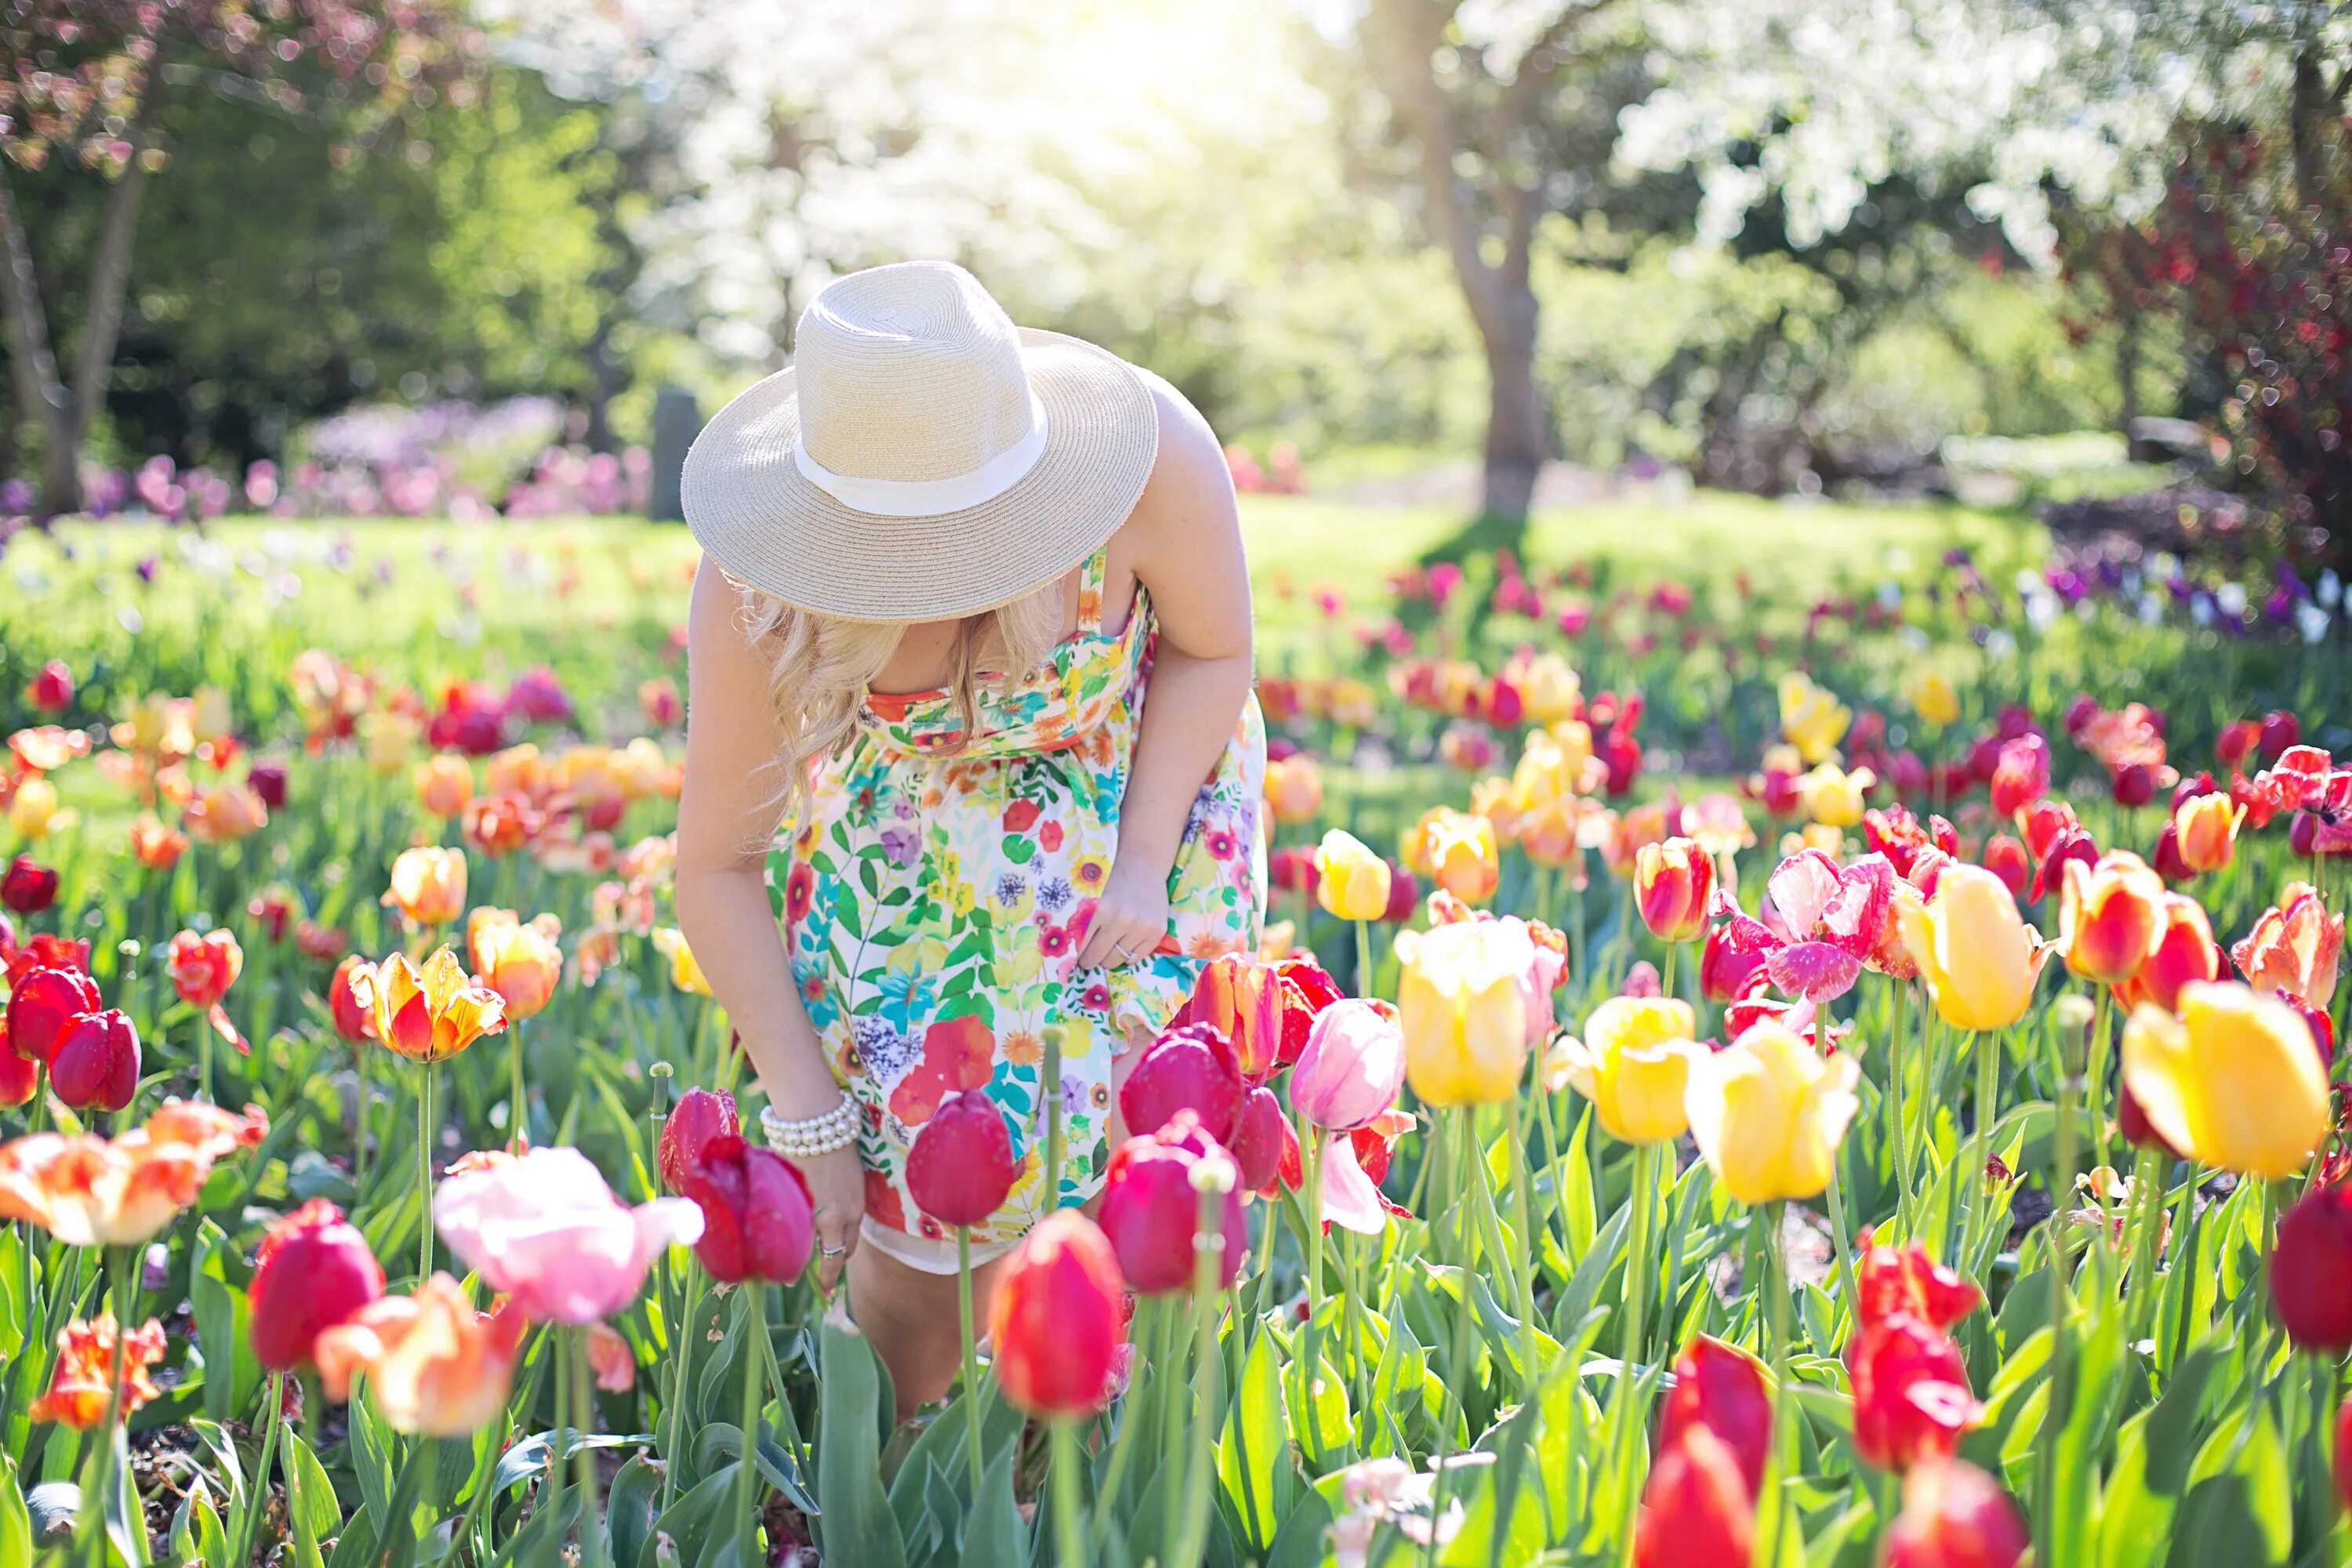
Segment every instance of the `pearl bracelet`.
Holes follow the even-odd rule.
[[[834,1152],[854,1144],[860,1126],[856,1102],[845,1093],[839,1104],[819,1117],[792,1121],[780,1117],[772,1106],[763,1108],[759,1120],[770,1148],[789,1158],[811,1158]]]

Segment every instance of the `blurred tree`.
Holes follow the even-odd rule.
[[[164,7],[137,0],[0,0],[0,47],[16,66],[0,82],[0,308],[4,308],[12,374],[23,416],[38,423],[45,463],[40,510],[46,517],[79,505],[79,455],[109,390],[142,198],[151,179],[169,164],[171,150],[162,130],[167,100],[193,89],[237,98],[315,124],[331,117],[352,150],[448,92],[463,93],[471,40],[455,0],[312,0],[299,9],[246,0],[184,0]],[[69,159],[110,186],[88,256],[85,297],[69,374],[60,368],[50,301],[5,164],[37,172],[54,158]]]
[[[1541,467],[1557,451],[1551,416],[1535,374],[1539,308],[1531,279],[1531,255],[1540,220],[1571,194],[1577,174],[1605,162],[1607,131],[1599,150],[1590,144],[1591,121],[1556,103],[1566,78],[1589,88],[1614,58],[1613,41],[1587,38],[1613,0],[1511,7],[1499,32],[1471,26],[1462,0],[1369,0],[1358,40],[1396,126],[1414,152],[1424,220],[1449,257],[1485,353],[1490,388],[1481,513],[1490,527],[1510,541],[1523,529]]]

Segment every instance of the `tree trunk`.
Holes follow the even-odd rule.
[[[2120,395],[2120,423],[2128,458],[2133,426],[2137,420],[2140,413],[2137,384],[2140,356],[2140,315],[2126,282],[2117,289],[2116,319],[2118,334],[2116,354],[2116,370]]]
[[[144,157],[149,148],[149,124],[157,95],[152,84],[137,108],[128,137],[131,157],[110,190],[89,276],[88,302],[74,377],[72,438],[77,456],[104,403],[120,332],[139,206],[149,177]]]
[[[2290,111],[2290,142],[2297,205],[2306,209],[2315,204],[2318,195],[2318,169],[2321,123],[2330,109],[2315,45],[2307,45],[2296,56],[2292,80]]]
[[[78,442],[73,437],[70,395],[61,379],[51,346],[37,269],[15,197],[0,161],[0,273],[5,273],[5,287],[0,287],[0,317],[5,317],[18,400],[26,415],[38,420],[43,435],[44,475],[36,513],[42,519],[79,508]]]
[[[1490,380],[1490,416],[1486,437],[1482,518],[1515,524],[1525,523],[1541,468],[1552,454],[1549,414],[1535,373],[1538,302],[1531,289],[1522,287],[1498,289],[1491,321],[1482,314],[1480,325]]]

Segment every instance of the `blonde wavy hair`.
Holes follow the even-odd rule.
[[[794,607],[730,577],[739,596],[738,623],[752,648],[768,659],[770,697],[784,742],[773,763],[782,776],[772,801],[780,808],[780,822],[795,826],[806,820],[813,798],[813,772],[821,759],[841,754],[858,730],[860,713],[877,679],[912,621],[856,621]],[[978,728],[977,708],[982,691],[1015,685],[1044,661],[1058,639],[1065,605],[1064,579],[1058,576],[1019,599],[960,622],[944,691],[951,698],[963,740],[931,753],[948,757],[962,750]]]

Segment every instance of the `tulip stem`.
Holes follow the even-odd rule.
[[[1834,1242],[1836,1247],[1841,1291],[1845,1311],[1858,1328],[1860,1323],[1858,1291],[1853,1257],[1854,1246],[1842,1200],[1842,1162],[1833,1159],[1826,1191]]]
[[[370,1051],[368,1044],[363,1042],[354,1047],[355,1083],[355,1120],[353,1190],[355,1208],[365,1194],[368,1165],[368,1116],[371,1094]]]
[[[2131,1275],[2126,1301],[2125,1326],[2126,1349],[2137,1344],[2142,1337],[2142,1321],[2147,1299],[2158,1262],[2159,1223],[2165,1198],[2161,1168],[2163,1156],[2155,1149],[2142,1148],[2137,1152],[2134,1176],[2135,1222],[2127,1263]]]
[[[1982,1224],[1991,1199],[1988,1172],[1991,1154],[1998,1088],[1997,1079],[2001,1050],[1999,1034],[1988,1030],[1978,1037],[1976,1126],[1971,1142],[1971,1153],[1956,1187],[1966,1187],[1970,1194],[1967,1228],[1961,1235],[1969,1239]],[[2062,1207],[2071,1193],[2057,1194]]]
[[[92,1480],[85,1491],[81,1528],[91,1528],[92,1562],[96,1568],[104,1568],[109,1561],[108,1525],[118,1484],[115,1468],[123,1410],[127,1339],[131,1331],[130,1314],[134,1303],[128,1281],[133,1250],[128,1247],[108,1247],[101,1255],[101,1268],[109,1291],[109,1305],[115,1321],[115,1336],[110,1363],[109,1396],[105,1416],[91,1461]],[[278,1407],[274,1396],[270,1413],[270,1436],[273,1441]],[[269,1454],[265,1447],[262,1474],[266,1480]],[[273,1374],[271,1393],[276,1394],[280,1374]],[[254,1515],[249,1511],[246,1525],[249,1537]]]
[[[420,1206],[420,1262],[417,1278],[420,1282],[430,1278],[433,1270],[434,1223],[432,1212],[433,1188],[434,1106],[437,1068],[429,1059],[422,1064],[418,1090],[418,1160]]]
[[[264,1441],[249,1493],[236,1563],[252,1563],[261,1518],[268,1512],[269,1481],[282,1423],[284,1373],[273,1372],[265,1387]],[[98,1500],[100,1536],[103,1540],[106,1489],[102,1488]],[[118,1338],[116,1392],[120,1395],[121,1342]],[[113,1424],[110,1418],[109,1435]],[[112,1451],[110,1440],[108,1453]]]
[[[2048,1432],[2063,1431],[2073,1411],[2066,1375],[2071,1274],[2063,1236],[2066,1203],[2071,1201],[2075,1173],[2073,1077],[2074,1065],[2062,1037],[2055,1131],[2057,1163],[2057,1206],[2043,1226],[2053,1259],[2049,1321],[2052,1342],[2044,1428]],[[2035,1562],[2054,1563],[2061,1523],[2053,1508],[2059,1443],[2053,1440],[2042,1443],[2033,1523]]]
[[[1477,1146],[1475,1132],[1475,1106],[1463,1106],[1446,1119],[1461,1146],[1454,1154],[1452,1204],[1464,1221],[1457,1232],[1456,1289],[1452,1336],[1445,1384],[1454,1397],[1446,1403],[1440,1426],[1431,1516],[1433,1523],[1444,1518],[1449,1500],[1455,1420],[1463,1422],[1466,1440],[1468,1434],[1468,1400],[1474,1380],[1475,1353],[1471,1335],[1471,1236],[1467,1215]],[[1438,1545],[1433,1527],[1426,1561],[1434,1564]]]
[[[580,1559],[586,1568],[601,1568],[605,1552],[596,1480],[594,1453],[584,1438],[597,1418],[586,1329],[576,1330],[569,1338],[568,1355],[579,1429],[572,1437],[575,1484],[582,1495],[582,1510],[579,1527]],[[746,1345],[746,1354],[751,1354],[753,1347]]]
[[[1372,948],[1370,921],[1360,919],[1353,922],[1357,962],[1357,993],[1360,997],[1369,1000],[1373,998],[1375,973],[1372,963]]]
[[[670,1432],[662,1452],[671,1459],[665,1467],[662,1499],[665,1510],[677,1495],[677,1456],[683,1451],[686,1393],[702,1293],[703,1273],[699,1268],[690,1268],[685,1289],[685,1304],[678,1320],[670,1326],[671,1376],[668,1398],[662,1416]]]
[[[2095,1010],[2086,1079],[2086,1110],[2095,1155],[2093,1170],[2109,1165],[2109,1146],[2104,1102],[2109,1055],[2112,1047],[2109,1015],[2112,987],[2098,984],[2095,989]],[[2071,1199],[2071,1194],[2060,1194],[2060,1207]],[[2107,1234],[2104,1222],[2101,1227],[2102,1237]]]
[[[1082,1568],[1089,1560],[1087,1535],[1081,1512],[1080,1480],[1084,1459],[1077,1436],[1078,1421],[1059,1416],[1051,1422],[1053,1514],[1056,1536],[1056,1553],[1060,1568]]]
[[[1646,1288],[1655,1265],[1645,1261],[1650,1248],[1651,1195],[1657,1183],[1653,1163],[1660,1145],[1647,1142],[1634,1145],[1629,1196],[1631,1214],[1622,1304],[1623,1317],[1621,1330],[1620,1369],[1611,1402],[1609,1451],[1621,1466],[1624,1507],[1619,1533],[1626,1561],[1632,1554],[1639,1491],[1630,1484],[1632,1469],[1626,1457],[1633,1429],[1633,1386],[1643,1349]]]
[[[195,1026],[198,1037],[196,1099],[208,1103],[213,1101],[212,1081],[213,1030],[208,1019],[199,1013]]]
[[[1063,1171],[1063,1148],[1061,1057],[1062,1031],[1057,1026],[1043,1029],[1043,1069],[1039,1090],[1045,1122],[1045,1197],[1043,1206],[1047,1215],[1059,1208]]]
[[[1762,1239],[1766,1264],[1766,1334],[1772,1380],[1769,1448],[1763,1480],[1758,1501],[1762,1517],[1754,1542],[1753,1563],[1759,1568],[1777,1568],[1784,1511],[1786,1415],[1790,1405],[1790,1293],[1784,1247],[1784,1205],[1776,1200],[1757,1212],[1768,1227]]]
[[[983,1479],[982,1428],[975,1340],[970,1226],[961,1224],[956,1227],[958,1254],[958,1303],[962,1367],[963,1402],[967,1414],[968,1468],[976,1508]]]
[[[547,1478],[543,1487],[542,1504],[552,1522],[551,1529],[561,1531],[565,1499],[566,1482],[563,1446],[573,1419],[571,1405],[572,1389],[570,1379],[557,1367],[552,1380],[555,1416],[547,1458]],[[564,1352],[557,1331],[551,1328],[541,1336],[541,1355],[549,1358],[561,1358]]]
[[[1905,1129],[1902,1045],[1907,1018],[1908,981],[1891,980],[1893,1016],[1887,1042],[1885,1069],[1882,1093],[1895,1177],[1898,1225],[1906,1240],[1914,1239],[1909,1184],[1909,1166]]]
[[[1150,1402],[1138,1399],[1138,1392],[1145,1376],[1151,1380],[1154,1399],[1160,1398],[1164,1369],[1157,1364],[1147,1364],[1147,1355],[1158,1356],[1161,1345],[1160,1300],[1143,1299],[1137,1301],[1136,1340],[1126,1388],[1119,1403],[1118,1424],[1111,1442],[1108,1463],[1093,1510],[1090,1532],[1099,1536],[1106,1529],[1123,1487],[1138,1429],[1149,1424]],[[1149,1326],[1141,1319],[1147,1310],[1154,1314]],[[1151,1336],[1149,1349],[1141,1342],[1145,1331]]]
[[[1206,1544],[1212,1486],[1215,1472],[1214,1438],[1224,1407],[1218,1342],[1218,1325],[1225,1301],[1219,1285],[1224,1240],[1222,1219],[1223,1194],[1209,1186],[1200,1192],[1196,1215],[1192,1300],[1196,1365],[1202,1386],[1196,1390],[1196,1414],[1178,1540],[1169,1560],[1171,1568],[1195,1568]],[[1069,1558],[1066,1552],[1064,1561],[1084,1563],[1084,1557]]]
[[[524,1075],[521,1020],[510,1022],[507,1031],[509,1076],[509,1114],[510,1142],[513,1152],[520,1153],[528,1147],[528,1115]]]
[[[741,1283],[744,1337],[741,1351],[746,1362],[740,1413],[741,1466],[736,1481],[735,1514],[745,1532],[743,1563],[763,1562],[758,1553],[759,1528],[755,1513],[754,1479],[757,1436],[762,1395],[762,1361],[755,1336],[766,1334],[762,1281],[752,1276]]]
[[[1322,1216],[1322,1179],[1327,1130],[1309,1122],[1305,1153],[1304,1193],[1306,1216],[1306,1282],[1307,1316],[1302,1333],[1301,1371],[1308,1428],[1303,1446],[1309,1459],[1319,1468],[1321,1458],[1321,1423],[1316,1416],[1315,1390],[1321,1378],[1319,1313],[1322,1302],[1322,1263],[1325,1225]]]

